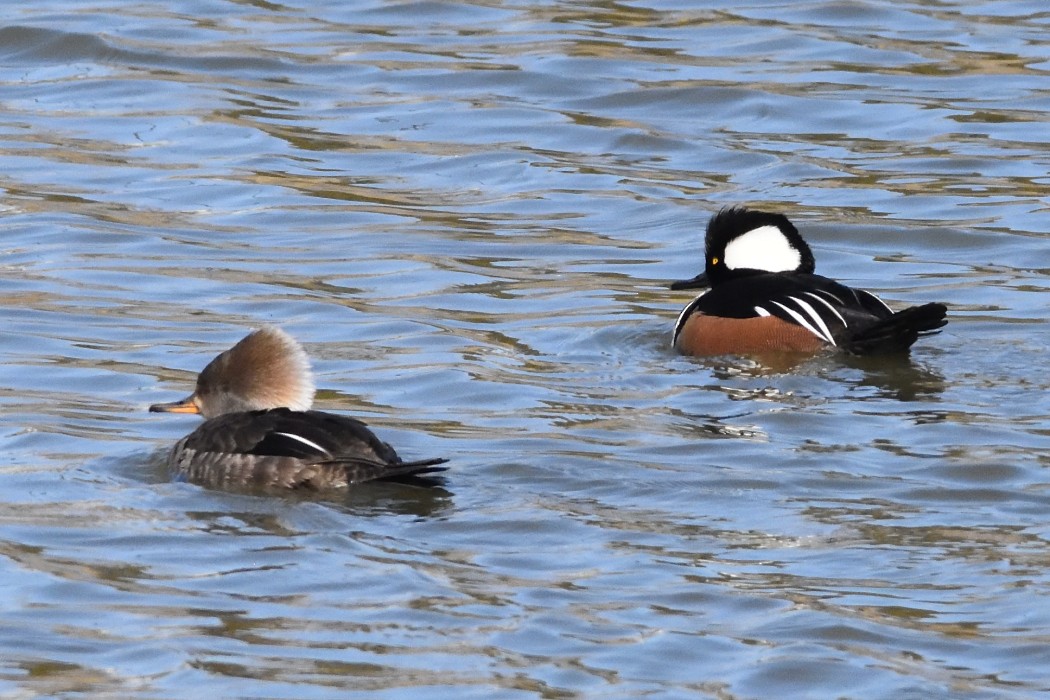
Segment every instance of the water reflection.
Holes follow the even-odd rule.
[[[917,361],[908,356],[892,357],[867,357],[849,356],[843,359],[843,366],[862,371],[862,377],[852,380],[856,387],[869,387],[877,389],[875,397],[881,399],[893,399],[906,402],[934,399],[946,390],[946,381],[941,373],[929,367],[927,361]]]

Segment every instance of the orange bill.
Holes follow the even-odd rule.
[[[168,403],[153,404],[149,408],[149,412],[161,412],[188,413],[199,414],[200,411],[195,401],[195,395],[192,395],[182,400]]]

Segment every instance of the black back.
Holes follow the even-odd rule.
[[[319,411],[295,411],[285,408],[267,410],[231,413],[207,420],[186,438],[186,447],[197,451],[289,457],[310,461],[324,461],[346,459],[362,459],[393,464],[401,461],[394,449],[374,435],[363,422],[353,418]]]
[[[691,313],[701,313],[714,316],[745,319],[763,316],[774,316],[790,323],[804,327],[826,342],[856,354],[895,352],[906,350],[919,336],[933,331],[945,325],[946,306],[939,304],[928,304],[894,313],[885,303],[869,292],[848,287],[823,276],[794,272],[772,273],[753,271],[738,271],[729,279],[724,280],[694,300],[680,318],[676,331],[676,336]]]

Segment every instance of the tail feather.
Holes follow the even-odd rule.
[[[943,303],[929,303],[918,306],[910,307],[860,329],[839,345],[849,352],[860,355],[907,352],[920,336],[934,334],[947,323],[946,317],[947,309]]]
[[[424,478],[436,473],[446,471],[449,467],[441,466],[450,460],[444,458],[432,458],[428,459],[399,463],[386,468],[378,478],[385,481],[413,481],[422,477]]]
[[[311,485],[317,488],[321,488],[320,484],[335,484],[343,486],[377,480],[388,481],[425,482],[433,473],[445,471],[447,467],[439,466],[449,461],[443,457],[406,462],[385,462],[364,458],[343,458],[316,463],[296,474],[298,486]]]

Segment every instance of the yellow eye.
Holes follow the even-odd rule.
[[[717,266],[719,263],[719,258],[717,257],[713,257],[711,261],[712,266]]]

